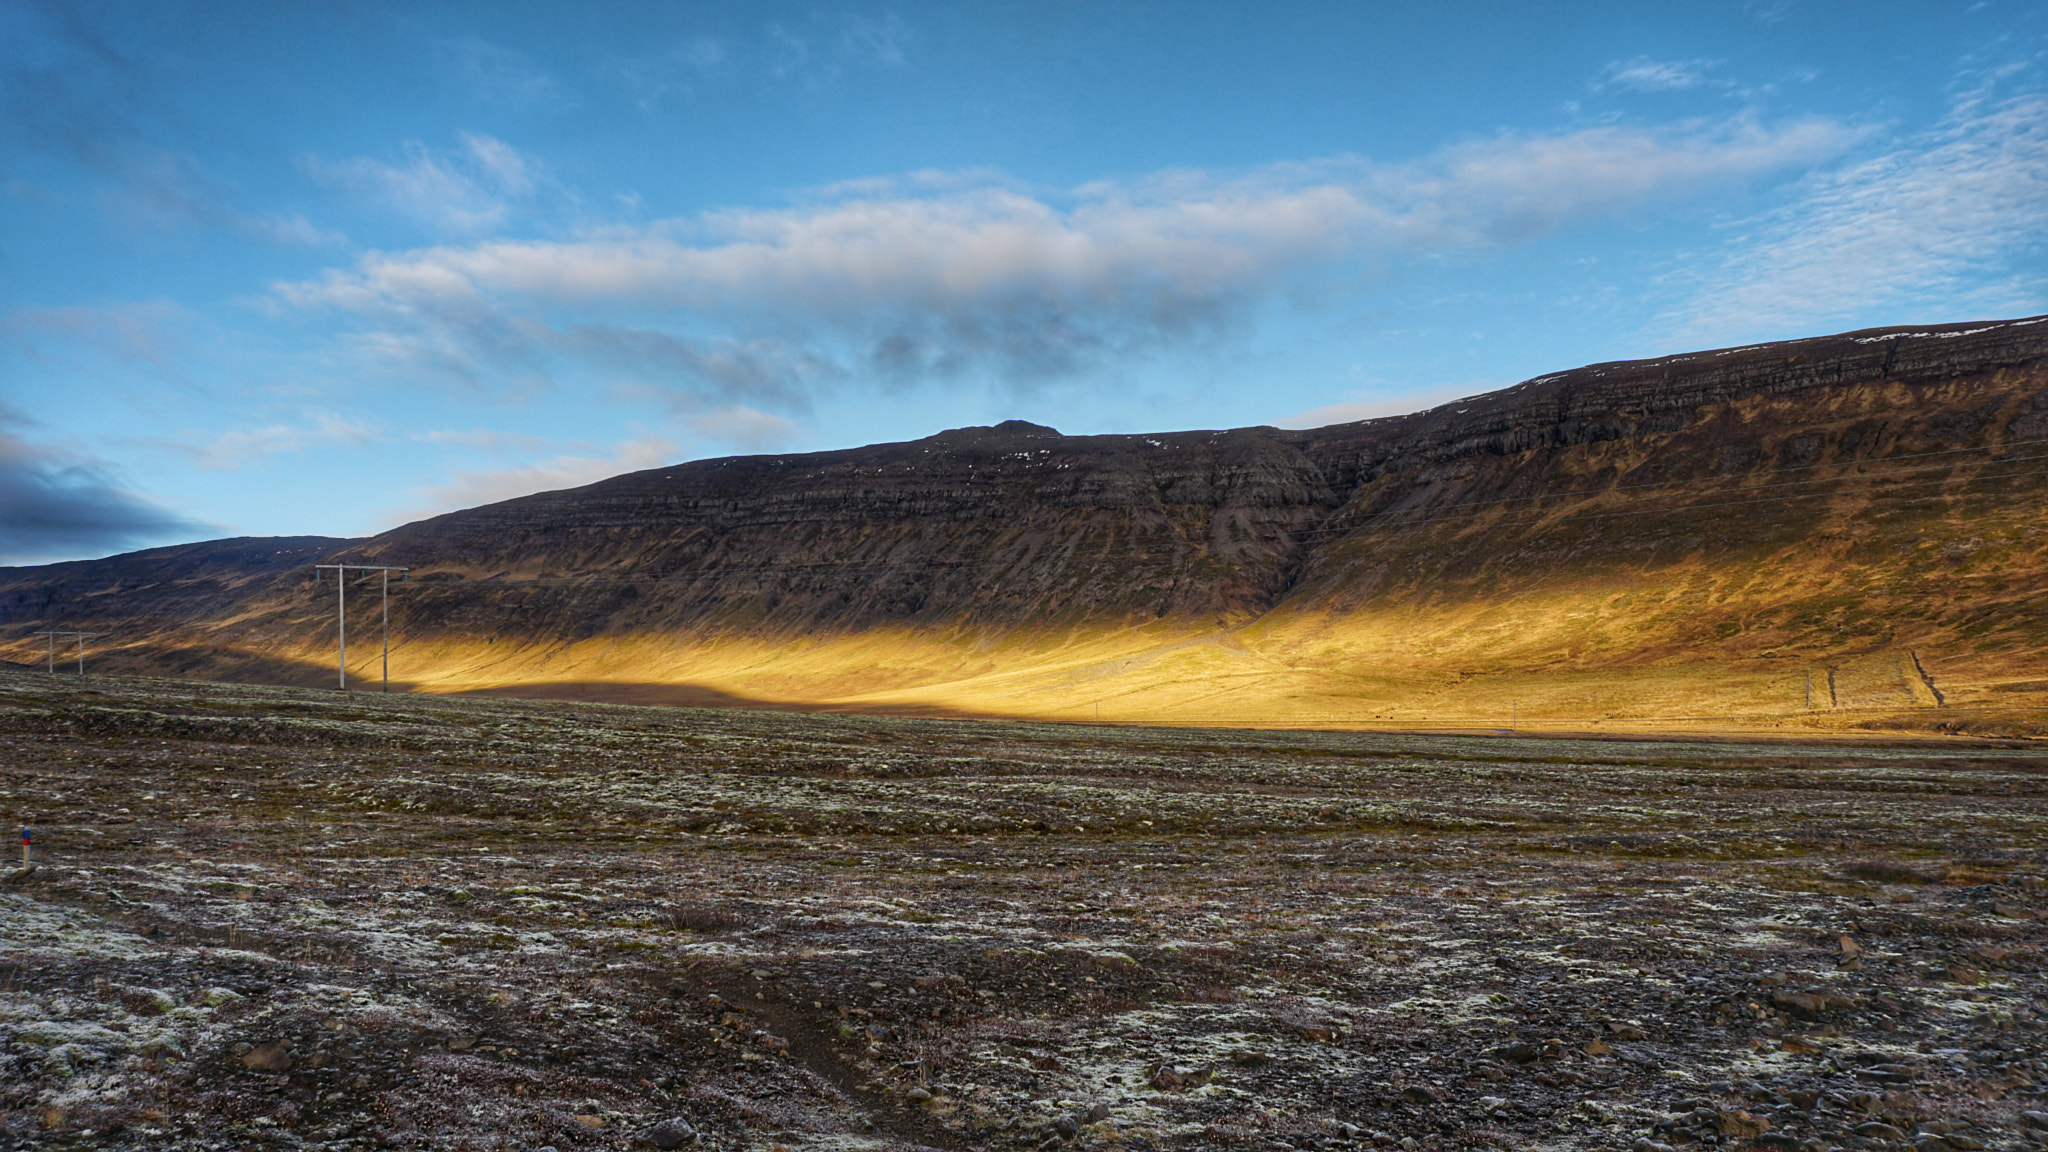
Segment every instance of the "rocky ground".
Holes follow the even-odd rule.
[[[1128,729],[707,712],[279,690],[0,673],[0,808],[35,827],[37,865],[0,886],[0,1148],[784,1149],[1677,1148],[2047,1148],[2048,748],[1975,744],[1857,748]]]

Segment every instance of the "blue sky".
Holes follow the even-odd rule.
[[[1322,423],[1411,410],[1576,364],[1880,325],[2048,312],[2048,7],[2037,3],[1436,4],[950,3],[936,4],[94,3],[0,0],[0,562],[42,562],[225,534],[364,534],[441,511],[690,458],[851,446],[1017,417],[1080,433]]]

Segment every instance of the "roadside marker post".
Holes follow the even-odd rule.
[[[401,572],[401,583],[409,580],[409,568],[388,566],[333,564],[315,565],[316,580],[320,579],[319,572],[331,569],[337,572],[337,585],[338,684],[341,691],[348,691],[346,668],[346,622],[345,618],[347,571],[378,572],[382,579],[383,675],[382,691],[389,693],[389,617],[388,606],[389,572]]]

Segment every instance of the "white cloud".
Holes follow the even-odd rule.
[[[1292,284],[1344,261],[1420,258],[1525,242],[1569,222],[1692,195],[1704,187],[1809,165],[1840,153],[1858,134],[1830,120],[1770,124],[1736,118],[1656,130],[1603,127],[1559,135],[1507,136],[1455,146],[1412,164],[1380,164],[1354,158],[1270,167],[1233,175],[1183,171],[1047,194],[986,174],[933,174],[839,186],[796,208],[739,208],[642,227],[620,227],[568,241],[500,240],[363,256],[356,266],[273,288],[281,304],[349,316],[356,348],[413,373],[532,387],[566,364],[609,375],[626,388],[676,397],[685,409],[739,403],[792,407],[818,382],[851,377],[913,381],[983,375],[1017,384],[1073,376],[1121,359],[1194,346],[1238,330]],[[439,180],[434,166],[415,163],[423,184]]]
[[[1673,91],[1695,88],[1706,82],[1706,72],[1715,65],[1713,61],[1700,60],[1659,62],[1639,56],[1629,60],[1611,62],[1591,85],[1596,91],[1615,88],[1646,92]]]
[[[210,470],[232,470],[285,453],[301,453],[312,448],[334,445],[364,447],[382,438],[376,428],[365,421],[333,413],[316,412],[304,423],[277,423],[225,432],[197,444],[163,439],[154,442],[190,456],[197,467]]]
[[[1967,318],[2048,311],[2048,286],[2040,276],[2042,250],[2048,246],[2048,97],[2033,95],[1994,104],[1966,101],[1939,128],[1898,142],[1877,156],[1805,179],[1789,204],[1759,217],[1735,222],[1726,255],[1674,281],[1691,296],[1687,305],[1660,318],[1674,347],[1792,333],[1890,308],[1918,319]]]
[[[1497,383],[1465,385],[1450,389],[1440,388],[1405,394],[1341,402],[1288,416],[1274,422],[1278,428],[1305,429],[1421,412],[1454,400],[1470,397],[1502,386]]]
[[[656,437],[616,442],[609,456],[561,455],[534,464],[494,470],[454,470],[447,482],[414,489],[420,501],[416,507],[390,515],[386,523],[397,524],[449,511],[502,501],[534,493],[579,487],[628,472],[656,467],[673,461],[680,454],[676,444]]]
[[[780,416],[763,412],[741,405],[731,405],[688,418],[684,421],[692,430],[705,437],[726,442],[751,451],[771,449],[789,441],[799,431],[796,424]]]
[[[366,157],[331,162],[308,156],[303,163],[309,172],[326,183],[440,229],[461,233],[485,232],[504,222],[517,204],[533,196],[537,181],[536,167],[505,142],[486,135],[462,133],[460,148],[450,151],[432,149],[415,140],[404,145],[404,161],[394,164]]]

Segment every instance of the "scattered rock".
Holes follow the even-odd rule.
[[[636,1141],[666,1152],[693,1142],[697,1139],[697,1133],[689,1121],[681,1117],[673,1117],[657,1123],[639,1134]]]
[[[1167,1064],[1159,1063],[1149,1070],[1148,1083],[1153,1087],[1162,1091],[1198,1088],[1210,1083],[1214,1075],[1214,1067],[1208,1067],[1184,1073]]]
[[[1774,1007],[1802,1020],[1812,1021],[1819,1019],[1821,1007],[1820,1001],[1815,997],[1806,993],[1780,991],[1772,993],[1771,1002]]]
[[[1614,1039],[1625,1042],[1646,1040],[1648,1036],[1639,1028],[1630,1024],[1615,1022],[1609,1022],[1607,1026]]]
[[[244,1068],[253,1071],[282,1073],[290,1070],[295,1062],[291,1046],[285,1040],[273,1040],[256,1046],[241,1056],[241,1062]]]
[[[1771,1120],[1741,1111],[1721,1111],[1715,1117],[1715,1128],[1721,1135],[1740,1140],[1755,1139],[1771,1128]]]
[[[1983,945],[1973,950],[1971,955],[1983,961],[1991,967],[2000,967],[2013,955],[2013,950],[1999,945]]]

